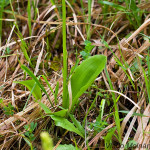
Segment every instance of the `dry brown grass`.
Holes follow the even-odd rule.
[[[92,18],[93,22],[98,18],[97,23],[91,24],[91,38],[92,44],[97,46],[92,50],[92,55],[99,54],[103,54],[108,57],[107,68],[109,73],[115,90],[124,94],[140,107],[133,105],[125,98],[122,96],[118,103],[118,108],[121,110],[128,110],[129,112],[124,118],[121,124],[122,144],[126,144],[131,137],[139,144],[150,144],[150,105],[147,101],[147,93],[142,68],[139,67],[138,75],[133,75],[129,67],[127,72],[136,86],[135,90],[132,88],[129,79],[123,70],[117,64],[114,56],[110,50],[104,46],[99,33],[105,35],[105,39],[116,56],[123,63],[119,48],[119,45],[124,59],[129,66],[132,66],[135,58],[147,56],[150,45],[149,40],[146,40],[139,34],[142,30],[145,35],[150,36],[149,26],[150,22],[149,15],[143,20],[143,24],[136,30],[133,29],[123,14],[118,14],[113,17],[109,17],[105,20],[103,20],[103,16],[97,17],[103,10],[95,3],[92,12]],[[15,27],[10,28],[7,21],[15,21],[11,20],[3,19],[3,38],[2,45],[0,48],[0,53],[2,57],[0,59],[0,96],[3,100],[4,104],[6,105],[10,102],[16,108],[13,116],[6,116],[1,109],[0,114],[0,149],[29,149],[27,144],[23,145],[21,144],[22,138],[21,134],[25,132],[24,125],[33,122],[39,122],[35,132],[36,140],[33,144],[36,145],[37,149],[41,149],[39,137],[41,130],[45,128],[50,121],[50,117],[42,118],[42,111],[39,105],[35,102],[33,97],[30,98],[27,108],[23,111],[21,110],[30,92],[21,88],[19,85],[14,83],[14,81],[29,79],[29,75],[24,79],[24,74],[17,59],[19,59],[21,63],[29,66],[22,52],[20,46],[20,41],[17,37],[14,31]],[[49,2],[42,0],[43,5],[39,6],[39,14],[36,20],[33,19],[33,9],[32,12],[32,36],[29,37],[28,27],[27,23],[28,17],[24,7],[18,5],[18,11],[16,16],[15,16],[25,41],[31,42],[28,48],[28,53],[30,54],[30,58],[37,56],[37,60],[35,62],[35,69],[31,68],[35,75],[44,74],[49,74],[47,69],[44,65],[40,67],[40,63],[44,64],[46,52],[46,37],[54,33],[56,34],[50,42],[50,45],[53,57],[62,53],[62,46],[60,42],[58,46],[58,41],[61,41],[61,29],[62,22],[59,15],[58,9]],[[74,48],[83,49],[83,41],[87,38],[85,26],[88,24],[84,22],[84,17],[78,15],[78,12],[82,10],[76,2],[72,7],[68,5],[67,32],[67,48],[69,56],[69,62],[70,64],[74,63],[75,58],[73,54],[75,53]],[[95,146],[97,143],[102,150],[104,146],[102,138],[111,127],[115,126],[114,119],[111,123],[108,119],[109,124],[110,125],[94,136],[92,135],[87,138],[89,138],[88,146]],[[62,75],[59,67],[58,72],[52,71],[48,77],[49,81],[54,89],[58,80],[60,84],[59,97],[59,105],[61,105],[62,85]],[[102,80],[106,84],[102,86],[106,90],[110,90],[110,88],[104,71],[97,80],[99,85]],[[51,109],[52,109],[46,96],[44,95],[41,101]],[[150,12],[150,7],[149,3],[138,6]],[[5,57],[6,46],[12,50],[9,57]],[[131,116],[134,112],[144,114],[147,117]],[[79,142],[82,149],[86,150],[87,146],[84,145],[84,141],[80,140]],[[54,98],[48,87],[44,84],[52,100],[54,103]],[[4,13],[4,18],[10,18],[11,14]],[[132,33],[129,38],[125,39],[125,37],[128,33]],[[120,40],[118,45],[116,40],[116,36]],[[147,70],[147,65],[145,64],[143,69]],[[14,144],[19,143],[20,148]],[[111,22],[114,25],[110,28]],[[132,129],[136,127],[136,132]],[[14,2],[13,4],[15,10],[16,10]],[[58,142],[57,146],[62,140],[56,142]],[[102,46],[101,50],[98,46]]]

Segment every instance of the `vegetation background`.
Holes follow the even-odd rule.
[[[150,0],[109,0],[105,1],[101,0],[49,0],[28,0],[24,1],[20,0],[0,0],[0,149],[22,150],[25,149],[38,150],[42,149],[47,150],[55,149],[60,150],[64,149],[68,150],[79,149],[104,149],[108,150],[115,149],[150,149],[150,62],[149,52],[150,48]]]

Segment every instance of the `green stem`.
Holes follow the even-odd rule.
[[[67,99],[67,56],[66,41],[66,5],[65,0],[62,0],[62,11],[63,23],[62,27],[63,41],[63,100],[62,104],[64,108],[68,108],[69,106],[69,99]]]
[[[88,0],[88,27],[87,36],[87,40],[90,40],[90,30],[91,24],[90,26],[91,22],[91,8],[92,0]]]
[[[5,1],[3,1],[5,0],[1,1],[0,12],[0,20],[1,18],[0,23],[0,46],[1,48],[2,38],[2,23],[3,13]]]

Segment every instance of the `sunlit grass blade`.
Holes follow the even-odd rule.
[[[119,112],[118,111],[117,102],[120,97],[121,96],[118,96],[117,100],[114,93],[110,93],[112,94],[113,102],[114,102],[115,114],[115,118],[114,116],[115,120],[115,121],[117,128],[119,139],[120,144],[122,140],[121,139],[121,134],[120,129],[121,129],[120,125]],[[113,90],[113,86],[110,78],[108,72],[106,68],[105,69],[106,77],[107,77],[109,85],[111,90]]]
[[[55,95],[53,90],[47,79],[44,75],[41,75],[42,78],[43,76],[43,78],[51,91],[53,95]]]
[[[33,72],[30,71],[26,66],[22,65],[21,66],[21,67],[24,71],[30,75],[31,78],[32,76],[32,78],[37,84],[45,94],[46,94],[51,105],[53,106],[53,105],[50,99],[48,94],[47,93],[45,89],[42,85],[37,78],[33,73]]]
[[[55,104],[57,104],[57,99],[59,88],[59,82],[57,82],[55,89],[55,95],[54,93],[55,100]]]
[[[91,22],[91,6],[92,0],[88,0],[88,24],[89,22],[88,26],[87,35],[87,40],[91,40],[90,39],[91,29],[90,31],[91,25],[90,26]]]
[[[30,37],[32,33],[31,24],[31,4],[30,0],[28,0],[27,13],[28,11],[28,22],[29,32]]]
[[[89,114],[89,113],[93,107],[97,99],[97,97],[99,93],[98,93],[94,99],[90,107],[86,113],[86,114],[83,120],[83,126],[85,126],[85,122],[87,118],[87,117]]]
[[[106,41],[105,42],[103,38],[103,44],[106,46],[104,47],[106,47],[111,51],[114,56],[114,58],[115,60],[122,69],[127,76],[133,87],[135,90],[135,86],[130,76],[127,72],[128,65],[124,59],[124,58],[121,51],[120,46],[119,47],[120,54],[123,61],[123,63],[121,62],[115,54]],[[102,36],[100,37],[104,38]]]
[[[0,46],[1,48],[2,36],[2,23],[3,13],[5,2],[5,0],[4,0],[0,2]]]
[[[24,56],[29,63],[32,68],[33,68],[33,66],[31,62],[31,59],[30,59],[27,51],[28,47],[26,43],[23,39],[22,34],[21,34],[17,25],[16,23],[15,25],[19,33],[15,32],[21,41],[21,45],[20,46],[22,51],[24,55]]]
[[[101,4],[106,5],[108,5],[122,11],[125,11],[126,9],[126,8],[122,6],[111,2],[99,0],[98,2]]]

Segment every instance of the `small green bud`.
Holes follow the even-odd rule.
[[[41,138],[42,146],[43,150],[53,150],[53,144],[52,139],[48,133],[47,132],[43,132],[40,134]]]

